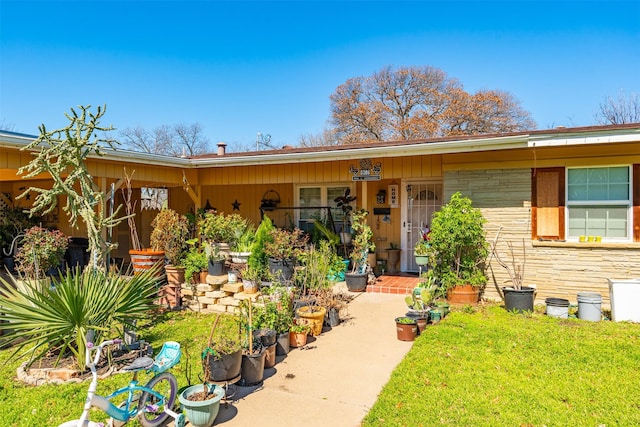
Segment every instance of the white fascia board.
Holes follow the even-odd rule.
[[[346,148],[337,149],[303,153],[281,153],[257,154],[251,156],[235,157],[231,155],[191,160],[191,164],[197,168],[253,165],[318,162],[325,161],[334,161],[367,158],[384,158],[436,154],[450,154],[455,153],[527,148],[528,135],[479,139],[461,140],[431,143],[425,143],[405,144],[390,146],[383,143],[379,146]]]
[[[532,136],[529,140],[529,147],[551,147],[581,145],[602,144],[640,142],[640,129],[634,129],[632,130],[622,130],[606,132],[600,132],[590,135],[582,133],[570,134],[542,135]]]
[[[191,166],[189,159],[183,158],[177,158],[168,156],[138,152],[118,149],[107,148],[102,148],[103,156],[92,154],[90,158],[110,160],[118,161],[128,163],[141,163],[158,166],[178,166],[187,168]],[[37,138],[28,136],[4,134],[0,133],[0,148],[9,148],[21,150]],[[33,152],[39,151],[36,149],[29,150]]]

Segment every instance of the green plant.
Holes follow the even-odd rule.
[[[235,252],[251,252],[256,238],[255,235],[255,229],[253,225],[248,222],[246,228],[239,235],[234,241],[232,248]]]
[[[165,208],[158,213],[151,224],[153,230],[150,237],[150,242],[153,250],[158,251],[164,251],[169,264],[177,267],[182,265],[182,261],[187,247],[187,240],[190,235],[187,218],[171,209]]]
[[[399,317],[395,319],[396,322],[402,324],[412,324],[416,323],[416,320],[412,318],[408,317]]]
[[[37,279],[44,278],[46,273],[49,269],[59,267],[63,261],[65,252],[68,246],[68,240],[60,230],[49,230],[38,226],[34,226],[26,231],[22,239],[20,247],[16,255],[17,264],[16,269],[28,279]]]
[[[341,232],[348,233],[348,227],[351,214],[353,210],[353,206],[350,204],[358,198],[350,195],[351,191],[349,188],[346,188],[343,195],[338,197],[334,199],[336,206],[342,210],[342,227]]]
[[[39,128],[40,136],[22,150],[40,150],[35,158],[17,171],[26,179],[36,178],[45,172],[51,176],[53,184],[49,189],[30,187],[17,197],[22,198],[33,192],[37,194],[30,212],[33,215],[39,213],[46,214],[52,212],[58,205],[58,196],[62,195],[67,199],[63,210],[68,214],[70,227],[75,228],[79,217],[86,224],[91,262],[89,267],[95,269],[101,266],[106,254],[115,247],[114,243],[107,241],[104,229],[113,228],[126,217],[118,217],[122,205],[106,217],[105,199],[107,192],[94,183],[92,174],[85,162],[86,158],[92,156],[103,156],[105,147],[115,148],[117,141],[95,137],[95,132],[109,132],[113,127],[100,127],[99,122],[106,111],[106,107],[98,107],[96,114],[89,112],[90,106],[80,106],[80,116],[71,108],[71,114],[65,114],[70,122],[68,126],[48,133],[43,123]]]
[[[136,321],[150,318],[154,306],[153,301],[157,294],[157,279],[155,268],[130,278],[112,273],[105,274],[97,270],[86,270],[82,272],[67,269],[55,284],[55,289],[47,287],[26,294],[18,291],[15,283],[9,283],[0,277],[0,304],[3,308],[3,319],[12,323],[0,323],[3,342],[14,344],[15,350],[11,357],[29,356],[31,363],[53,349],[61,358],[68,352],[72,353],[81,368],[85,367],[85,337],[88,330],[95,330],[97,343],[102,336],[107,336],[115,325],[121,325],[133,330]]]
[[[269,238],[270,231],[274,229],[271,219],[265,214],[256,231],[254,245],[247,262],[248,268],[252,268],[259,271],[265,271],[268,267],[268,258],[264,250],[264,246]]]
[[[242,270],[240,273],[242,280],[246,280],[254,282],[260,282],[265,275],[263,267],[259,266],[254,266],[248,265],[246,269]]]
[[[352,221],[353,237],[351,242],[352,246],[352,250],[350,254],[350,258],[352,262],[352,273],[362,274],[365,273],[367,265],[367,256],[370,251],[375,251],[375,245],[372,240],[373,236],[373,232],[371,228],[367,223],[367,219],[368,211],[361,209],[352,213]]]
[[[203,245],[205,257],[213,261],[219,261],[227,258],[221,251],[220,243],[215,242],[211,242],[205,241]]]
[[[334,252],[327,241],[322,241],[317,245],[309,245],[306,250],[300,252],[298,258],[301,268],[296,270],[294,281],[298,284],[302,294],[309,294],[321,289],[326,288],[330,285],[329,276],[332,266],[331,262]]]
[[[213,212],[206,212],[202,218],[198,220],[198,229],[205,240],[211,243],[227,243],[232,247],[235,241],[241,236],[248,226],[248,222],[238,214],[228,214]]]
[[[340,237],[335,233],[328,228],[324,222],[320,220],[316,220],[314,223],[314,229],[316,232],[315,234],[321,236],[328,241],[331,246],[335,248],[336,246],[340,244]],[[318,243],[319,239],[315,239],[313,243]]]
[[[296,319],[292,324],[290,328],[290,332],[297,333],[301,333],[308,334],[311,332],[311,328],[309,324],[303,319]]]
[[[279,260],[285,260],[294,258],[301,254],[303,248],[307,240],[307,237],[301,229],[295,227],[291,232],[290,230],[274,228],[269,232],[267,240],[265,241],[263,250],[268,257]]]
[[[489,252],[483,226],[486,221],[479,209],[472,207],[472,201],[458,192],[452,195],[450,201],[443,206],[440,211],[434,213],[429,236],[432,250],[430,260],[430,267],[429,274],[439,280],[443,288],[448,289],[459,284],[468,284],[478,287],[484,286],[487,280],[484,271],[484,265]]]
[[[196,274],[207,269],[208,263],[207,255],[195,244],[194,239],[190,239],[190,241],[186,241],[191,245],[184,258],[182,263],[185,269],[185,278],[188,282]]]

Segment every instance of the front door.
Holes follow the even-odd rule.
[[[402,196],[403,216],[402,220],[401,259],[401,267],[402,271],[411,272],[419,272],[419,266],[415,263],[414,250],[413,248],[420,237],[423,230],[430,226],[433,213],[440,209],[442,202],[443,186],[441,181],[407,181],[402,183],[403,189],[401,190]]]

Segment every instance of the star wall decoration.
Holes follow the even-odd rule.
[[[240,211],[240,207],[241,203],[237,201],[237,199],[232,203],[233,209],[233,211]]]

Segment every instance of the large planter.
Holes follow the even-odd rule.
[[[505,309],[508,311],[515,311],[519,313],[527,311],[532,312],[533,308],[535,288],[529,287],[523,287],[519,290],[509,287],[502,288],[505,304]]]
[[[397,265],[400,259],[400,249],[387,249],[387,272],[390,274],[397,274],[399,270],[398,271]]]
[[[146,249],[140,250],[129,250],[129,253],[134,274],[139,274],[148,270],[157,265],[162,266],[164,265],[165,257],[165,251],[154,251]],[[164,270],[160,267],[158,270],[158,276],[164,276]]]
[[[318,336],[322,333],[322,329],[326,312],[326,308],[319,306],[307,306],[299,308],[295,313],[301,318],[308,320],[311,330],[310,335],[314,336]]]
[[[225,260],[223,259],[218,260],[209,258],[208,263],[208,274],[214,276],[220,276],[226,274],[225,267]]]
[[[447,300],[452,304],[469,304],[474,305],[478,303],[479,297],[479,291],[477,288],[470,285],[459,285],[453,287],[447,291]]]
[[[368,279],[368,274],[366,273],[361,274],[355,273],[345,273],[345,280],[348,290],[352,292],[361,292],[366,290]]]
[[[399,317],[395,319],[397,335],[397,339],[403,341],[414,341],[418,333],[418,327],[416,319],[408,317]]]
[[[269,258],[269,264],[270,272],[278,279],[282,281],[288,281],[292,279],[294,270],[295,259],[279,259]]]
[[[189,396],[204,391],[203,383],[189,387],[179,394],[178,398],[185,411],[185,414],[190,424],[195,427],[208,427],[212,426],[219,411],[220,401],[225,395],[224,389],[216,385],[208,385],[210,392],[215,396],[205,401],[195,401],[189,400]]]
[[[220,382],[228,381],[236,378],[241,374],[242,358],[242,350],[238,349],[237,351],[227,354],[220,354],[215,359],[212,355],[208,355],[205,363],[209,363],[209,381]]]
[[[256,385],[262,382],[264,375],[266,352],[263,347],[259,353],[247,355],[247,354],[242,355],[241,379],[241,386],[247,386]]]

